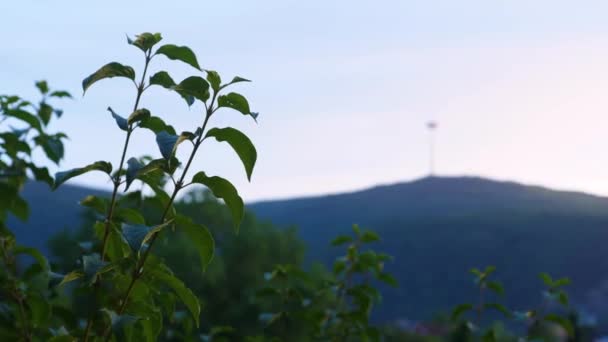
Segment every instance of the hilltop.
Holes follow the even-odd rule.
[[[326,244],[335,234],[348,231],[353,223],[378,231],[383,240],[377,248],[395,256],[395,261],[386,267],[396,275],[401,285],[399,289],[385,289],[385,299],[381,311],[382,318],[391,319],[400,317],[426,319],[459,303],[475,300],[474,285],[468,271],[473,267],[498,266],[497,277],[504,282],[507,302],[515,309],[530,309],[524,305],[540,302],[542,288],[537,273],[544,271],[557,276],[572,277],[571,293],[577,306],[604,316],[608,301],[608,250],[605,246],[608,241],[608,199],[583,193],[558,191],[510,182],[501,182],[475,177],[427,177],[416,181],[381,186],[349,193],[276,201],[269,201],[252,204],[249,208],[261,217],[282,225],[296,225],[309,247],[309,258],[330,261],[337,253]]]
[[[498,266],[497,278],[503,281],[506,289],[506,301],[512,308],[520,310],[529,309],[526,305],[539,303],[541,287],[537,274],[543,270],[557,277],[567,276],[573,279],[571,290],[575,305],[603,317],[608,316],[608,240],[608,198],[573,192],[557,191],[545,188],[472,177],[428,177],[414,181],[380,186],[359,191],[332,195],[253,203],[247,207],[259,217],[283,226],[297,226],[300,235],[308,244],[308,259],[330,262],[338,252],[328,244],[337,234],[348,231],[353,222],[381,233],[382,240],[376,248],[393,255],[396,259],[387,265],[387,269],[395,274],[401,284],[398,289],[384,288],[384,303],[379,309],[377,318],[383,320],[402,318],[415,319],[428,319],[438,312],[445,312],[458,303],[475,300],[476,296],[469,271],[471,267]],[[63,229],[76,229],[81,223],[82,210],[77,202],[89,194],[108,195],[101,191],[67,185],[52,193],[44,184],[28,183],[24,190],[24,197],[30,201],[32,214],[27,224],[11,219],[9,223],[22,244],[47,250],[46,240]]]

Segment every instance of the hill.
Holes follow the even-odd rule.
[[[82,225],[82,216],[85,211],[78,203],[88,195],[104,196],[108,197],[112,194],[102,191],[68,184],[63,185],[53,193],[45,183],[35,182],[27,182],[21,194],[29,202],[30,216],[27,222],[22,222],[10,216],[8,220],[8,225],[14,233],[19,244],[36,248],[48,254],[47,242],[49,238],[63,230],[74,230]]]
[[[555,276],[568,276],[574,281],[571,290],[576,306],[599,316],[607,317],[608,295],[608,250],[605,246],[608,241],[608,199],[580,193],[556,191],[534,186],[469,177],[428,177],[416,181],[376,187],[361,191],[334,195],[257,203],[248,207],[261,217],[271,219],[275,224],[299,226],[300,236],[309,244],[309,259],[331,260],[336,254],[326,243],[338,233],[348,231],[353,222],[378,231],[383,239],[378,248],[395,256],[394,262],[387,265],[387,269],[394,272],[400,282],[400,289],[385,289],[385,301],[380,311],[382,318],[428,319],[439,311],[446,311],[456,304],[475,300],[474,285],[468,271],[473,267],[498,266],[497,277],[505,283],[507,303],[514,309],[523,310],[540,301],[542,288],[537,274],[543,270]]]
[[[537,275],[543,270],[557,277],[567,276],[573,279],[571,291],[576,306],[602,317],[608,317],[608,223],[608,199],[579,193],[556,191],[544,188],[470,177],[430,177],[410,182],[381,186],[361,191],[334,195],[254,203],[248,206],[257,216],[285,226],[296,225],[308,246],[308,259],[329,262],[338,254],[328,244],[337,234],[348,231],[353,222],[378,231],[383,239],[377,248],[395,256],[395,260],[387,265],[387,269],[395,274],[401,284],[398,289],[384,289],[384,302],[376,319],[428,319],[438,312],[446,312],[456,304],[475,300],[476,295],[469,271],[471,267],[498,266],[497,276],[505,285],[507,302],[512,309],[524,310],[540,303],[542,287]],[[82,212],[76,203],[91,192],[103,196],[103,192],[75,186],[64,186],[52,194],[46,185],[31,183],[24,188],[24,197],[30,201],[32,215],[28,223],[10,220],[20,243],[46,250],[46,240],[63,229],[73,229],[79,226]]]

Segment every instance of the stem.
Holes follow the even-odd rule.
[[[114,186],[110,203],[110,207],[107,215],[105,224],[104,235],[102,245],[102,253],[101,257],[102,261],[105,261],[108,236],[109,238],[111,219],[112,221],[115,206],[118,189],[121,183],[120,180],[120,175],[117,175],[115,179],[113,179]],[[128,129],[124,144],[120,163],[119,164],[119,171],[122,169],[132,131],[131,125]],[[139,100],[139,95],[137,100],[136,105]]]
[[[481,326],[481,321],[484,309],[484,297],[485,285],[486,284],[482,283],[479,289],[479,304],[477,310],[477,322],[478,326]]]
[[[109,208],[105,221],[104,233],[101,250],[101,260],[105,262],[106,256],[107,243],[110,233],[110,227],[114,212],[118,189],[121,184],[120,170],[122,170],[126,156],[131,135],[134,129],[132,124],[128,127],[122,152],[117,174],[113,181],[114,185]],[[144,84],[146,75],[151,59],[150,52],[148,51],[145,57],[145,65],[139,85],[137,87],[137,96],[133,108],[133,112],[137,110],[142,95],[144,91]],[[94,315],[92,312],[88,318],[83,338],[84,342],[87,342],[93,322]],[[94,293],[99,292],[99,277],[96,277]]]
[[[209,108],[206,108],[205,118],[201,129],[201,133],[197,138],[192,151],[189,157],[185,167],[180,177],[175,186],[169,201],[164,210],[159,224],[165,223],[169,211],[177,195],[181,189],[183,189],[184,180],[195,156],[198,149],[204,139],[203,137],[206,127],[213,112],[212,108],[215,100],[216,94],[214,94]],[[131,294],[133,288],[138,279],[142,278],[143,272],[143,267],[156,240],[160,232],[156,232],[151,237],[147,248],[133,271],[131,280],[124,296],[121,301],[121,305],[117,313],[119,315],[123,314],[127,306],[128,300]],[[105,341],[109,341],[111,337],[111,326],[108,326],[104,334],[105,336]]]
[[[23,336],[26,341],[31,341],[31,337],[27,324],[27,319],[23,302],[23,300],[19,294],[15,293],[11,294],[17,302],[19,307],[19,311],[22,318],[22,322],[23,326],[22,325],[23,333],[22,331]]]
[[[87,321],[87,322],[84,334],[84,341],[87,341],[89,336],[93,321],[92,316],[92,314]]]
[[[19,293],[17,287],[15,283],[13,283],[12,288],[9,292],[11,297],[17,302],[22,322],[22,333],[25,341],[31,341],[31,337],[27,323],[27,317],[25,311],[23,297]],[[2,250],[2,257],[4,265],[3,266],[12,273],[16,274],[16,267],[14,257],[8,253],[7,248],[6,241],[3,237],[0,241],[0,246]]]
[[[285,276],[282,280],[283,284],[282,303],[282,310],[284,314],[283,313],[282,322],[283,338],[286,340],[287,335],[288,331],[288,325],[287,314],[288,310],[287,306],[288,302],[288,280]]]
[[[110,206],[106,220],[104,232],[104,237],[102,245],[102,253],[101,257],[102,261],[105,261],[107,242],[109,235],[111,222],[113,215],[118,189],[121,183],[121,177],[119,173],[114,180],[114,186]],[[133,112],[137,110],[142,95],[144,90],[144,84],[145,78],[151,58],[150,56],[150,52],[147,51],[144,69],[138,88],[137,86],[137,94],[133,110]],[[131,135],[134,128],[131,123],[128,128],[119,165],[118,171],[122,170]]]

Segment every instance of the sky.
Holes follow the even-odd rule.
[[[432,119],[439,123],[435,141],[437,175],[472,175],[608,195],[608,26],[606,1],[507,0],[333,1],[324,0],[210,1],[64,1],[23,0],[1,2],[0,92],[35,98],[34,80],[46,79],[53,88],[70,90],[76,98],[57,104],[65,110],[64,116],[52,124],[50,130],[69,134],[62,170],[105,159],[117,166],[124,137],[105,108],[110,106],[127,117],[136,93],[129,81],[117,79],[98,82],[82,97],[81,79],[112,60],[133,66],[140,75],[143,64],[140,50],[126,44],[126,36],[148,31],[162,33],[165,43],[190,46],[195,52],[202,67],[219,71],[226,80],[237,74],[254,81],[234,88],[248,97],[252,110],[261,113],[257,123],[235,112],[219,111],[210,124],[220,127],[233,126],[248,134],[258,149],[258,161],[250,183],[236,155],[224,144],[206,142],[194,164],[195,169],[230,179],[247,201],[340,192],[420,178],[429,173],[429,137],[425,124]],[[188,108],[175,94],[152,88],[142,96],[142,105],[180,130],[191,130],[200,119],[201,107]],[[135,133],[127,156],[160,155],[152,134],[142,130]],[[152,62],[152,71],[167,69],[178,80],[197,73],[188,66],[159,57]],[[108,178],[97,172],[74,179],[73,183],[110,189]],[[178,155],[189,153],[187,146]]]

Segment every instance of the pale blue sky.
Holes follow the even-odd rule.
[[[0,3],[2,43],[0,47],[0,92],[34,96],[33,80],[47,79],[53,87],[68,89],[78,96],[64,105],[66,115],[51,127],[71,136],[62,169],[80,166],[102,158],[117,164],[123,136],[105,109],[109,105],[127,116],[135,93],[128,81],[112,80],[98,83],[82,98],[80,81],[109,60],[130,64],[141,72],[140,52],[126,44],[125,35],[146,31],[161,32],[167,43],[191,45],[203,67],[220,71],[225,78],[238,74],[255,82],[237,88],[248,97],[253,109],[260,112],[259,125],[233,112],[223,112],[214,122],[220,126],[230,124],[248,133],[258,148],[259,158],[251,184],[247,182],[238,158],[224,145],[207,144],[195,165],[209,173],[225,176],[236,184],[244,198],[251,200],[334,192],[417,178],[427,173],[428,155],[425,122],[432,118],[441,122],[437,141],[438,173],[448,175],[477,175],[608,195],[608,26],[606,1],[484,1],[395,1],[144,1],[7,1]],[[144,95],[143,105],[184,131],[199,115],[200,108],[187,109],[176,95],[157,90]],[[159,156],[152,134],[138,131],[128,154],[134,156],[150,151]],[[194,70],[159,58],[152,69],[169,68],[178,80]],[[98,187],[110,187],[103,175],[90,173],[74,182]]]

